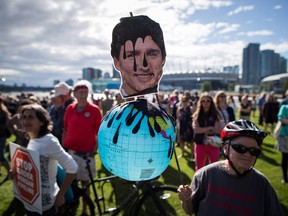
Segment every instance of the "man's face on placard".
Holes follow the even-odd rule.
[[[164,60],[161,51],[158,45],[153,41],[152,37],[148,35],[143,39],[139,37],[136,41],[134,50],[133,45],[131,40],[126,41],[124,45],[121,46],[119,57],[119,61],[116,57],[113,58],[115,67],[121,74],[122,79],[122,83],[121,87],[125,92],[128,96],[153,87],[157,86],[159,81],[162,76],[163,71],[163,67],[165,63],[165,57]]]

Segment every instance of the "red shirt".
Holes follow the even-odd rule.
[[[80,112],[77,111],[77,102],[69,105],[66,109],[64,117],[64,129],[66,133],[63,144],[65,148],[72,150],[76,152],[91,152],[95,151],[96,139],[97,134],[101,123],[102,116],[99,107],[93,104],[89,103],[86,105],[84,109]]]

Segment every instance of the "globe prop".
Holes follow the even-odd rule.
[[[124,179],[132,181],[139,181],[152,179],[160,175],[168,166],[173,153],[175,138],[175,128],[173,122],[164,109],[151,103],[144,99],[137,99],[139,100],[123,103],[115,107],[104,117],[100,127],[98,135],[99,153],[102,163],[108,171]]]

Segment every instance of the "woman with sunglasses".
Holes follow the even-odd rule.
[[[213,146],[208,143],[209,137],[216,135],[220,135],[221,129],[222,129],[221,124],[221,117],[219,112],[217,109],[212,97],[208,92],[204,92],[200,97],[197,103],[196,109],[193,115],[193,121],[192,125],[194,132],[194,139],[195,145],[194,145],[195,169],[196,171],[206,165],[207,156],[210,164],[219,160],[220,152],[220,146]]]
[[[198,215],[255,215],[259,216],[264,215],[270,215],[285,216],[276,194],[272,186],[264,175],[253,167],[258,157],[261,153],[261,145],[267,134],[259,129],[255,124],[247,120],[241,120],[229,122],[223,129],[221,133],[222,142],[226,159],[207,166],[196,172],[192,181],[191,186],[185,185],[180,185],[178,189],[178,194],[183,207],[187,214],[195,213]]]

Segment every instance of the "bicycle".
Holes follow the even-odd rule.
[[[113,215],[117,215],[125,210],[129,211],[128,215],[184,215],[184,210],[183,210],[179,200],[177,191],[177,187],[169,185],[161,185],[156,183],[157,178],[152,180],[135,182],[129,181],[124,180],[118,177],[113,175],[97,179],[93,179],[93,177],[90,168],[90,162],[89,155],[85,154],[76,154],[86,160],[86,167],[89,173],[90,181],[86,188],[82,188],[76,187],[76,197],[78,200],[81,196],[84,199],[88,206],[90,215],[94,216],[96,208],[97,208],[98,215],[103,215],[108,214]],[[113,181],[123,181],[124,185],[128,185],[130,189],[128,194],[117,204],[117,200],[115,207],[108,208],[106,204],[107,201],[105,195],[104,186],[108,183],[113,184]],[[94,195],[94,203],[92,199],[84,192],[92,186],[92,191]],[[99,196],[96,188],[96,184],[100,184],[101,192],[101,196]],[[125,216],[127,214],[125,211]],[[115,193],[115,190],[112,191]]]

